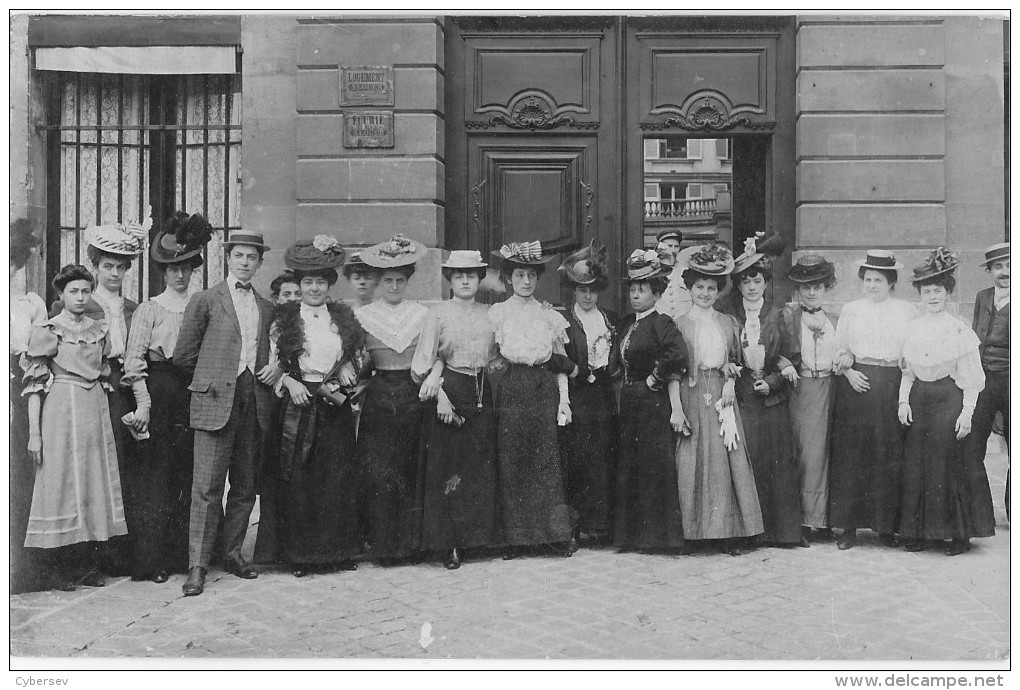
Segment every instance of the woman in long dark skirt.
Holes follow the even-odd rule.
[[[29,431],[28,400],[22,395],[24,388],[22,358],[27,351],[32,330],[47,320],[45,304],[40,296],[25,289],[25,266],[41,241],[31,233],[29,222],[25,219],[19,219],[10,225],[10,455],[9,461],[10,481],[9,487],[10,569],[10,593],[14,594],[46,586],[46,577],[24,546],[35,480],[35,465],[28,451]]]
[[[149,438],[133,445],[130,462],[122,473],[122,483],[135,502],[134,520],[129,527],[132,549],[132,579],[165,583],[172,572],[186,572],[188,568],[189,509],[192,483],[194,434],[189,425],[189,406],[188,377],[173,364],[171,358],[191,295],[189,291],[193,271],[202,264],[201,251],[212,235],[212,227],[201,215],[178,212],[167,221],[150,248],[150,257],[163,274],[166,288],[164,292],[140,305],[135,313],[125,352],[123,386],[132,388],[136,405],[131,426],[137,434],[149,433]]]
[[[766,297],[767,283],[772,279],[770,254],[780,254],[784,245],[777,234],[756,243],[749,239],[747,251],[735,260],[733,281],[737,288],[720,306],[719,311],[733,315],[741,329],[740,334],[742,374],[736,379],[736,393],[741,415],[747,451],[754,474],[764,528],[760,541],[767,544],[808,546],[801,534],[798,473],[788,406],[790,383],[784,376],[795,377],[796,373],[790,362],[779,353],[779,338],[775,331],[764,327],[771,317],[774,307]]]
[[[676,446],[674,433],[690,432],[681,404],[679,379],[687,363],[687,350],[676,325],[670,317],[655,310],[655,304],[667,287],[669,270],[661,265],[655,251],[636,250],[627,261],[627,276],[632,314],[623,319],[614,349],[614,358],[623,369],[624,379],[620,402],[620,443],[614,521],[613,544],[622,549],[679,551],[686,553],[675,452]]]
[[[901,374],[899,365],[904,341],[917,312],[908,302],[890,297],[902,265],[896,261],[892,253],[884,250],[869,250],[866,259],[858,263],[865,298],[844,305],[837,326],[837,367],[842,374],[837,380],[833,422],[829,512],[830,526],[842,529],[836,544],[842,551],[856,545],[857,528],[869,528],[878,533],[882,544],[894,547],[899,517],[902,485],[903,435],[896,413]]]
[[[349,307],[341,302],[326,303],[329,288],[339,280],[336,268],[343,264],[344,252],[335,238],[322,234],[288,248],[284,263],[293,270],[301,291],[301,302],[277,305],[270,332],[273,357],[283,373],[277,385],[284,397],[279,417],[278,444],[265,464],[262,500],[272,504],[267,531],[260,528],[255,551],[268,560],[272,555],[288,564],[296,578],[317,570],[336,569],[351,570],[356,567],[352,560],[362,550],[363,538],[358,518],[358,471],[355,459],[354,425],[348,396],[356,383],[356,360],[365,343],[365,334]],[[271,547],[263,539],[275,541],[276,554]]]
[[[423,381],[420,396],[424,400],[437,399],[437,408],[429,423],[422,535],[422,550],[443,550],[446,554],[445,567],[450,570],[460,568],[465,548],[493,546],[499,543],[497,497],[496,423],[491,383],[487,372],[499,362],[486,305],[475,302],[474,298],[487,267],[478,251],[453,251],[441,270],[453,288],[453,298],[434,306],[427,318],[412,365],[412,376]]]
[[[432,407],[419,399],[420,386],[412,379],[411,364],[428,311],[423,305],[403,299],[408,282],[414,271],[414,264],[426,254],[424,245],[397,234],[392,240],[361,251],[361,261],[380,271],[380,299],[356,310],[355,314],[367,333],[368,366],[373,372],[365,390],[357,439],[357,456],[364,489],[362,514],[365,521],[371,557],[386,566],[417,557],[421,549],[422,509],[424,496],[426,411]]]
[[[570,547],[576,549],[582,532],[595,542],[608,540],[612,531],[612,510],[615,497],[618,418],[614,382],[618,375],[618,367],[610,367],[611,348],[620,316],[598,306],[599,294],[608,287],[605,265],[605,247],[593,243],[567,257],[560,268],[562,284],[571,288],[574,295],[574,305],[566,314],[568,323],[566,353],[577,369],[568,379],[572,418],[571,424],[560,428],[560,448],[566,472],[566,491],[574,522],[574,532]]]
[[[970,432],[976,402],[985,380],[979,352],[980,341],[974,332],[961,321],[946,312],[946,302],[955,287],[955,272],[959,259],[947,249],[939,247],[915,270],[912,281],[919,291],[925,313],[913,322],[903,348],[903,377],[899,393],[899,419],[907,428],[904,453],[902,506],[899,534],[907,540],[904,549],[919,552],[935,542],[950,557],[968,551],[970,537],[993,537],[995,527],[989,487],[982,463],[969,450],[965,439]]]
[[[505,558],[514,558],[523,548],[552,545],[563,557],[572,555],[569,545],[572,529],[564,486],[564,470],[558,446],[557,426],[570,423],[571,415],[566,370],[575,368],[565,355],[567,321],[556,311],[533,297],[546,262],[556,259],[555,248],[535,242],[507,244],[492,254],[500,260],[500,279],[514,290],[510,298],[489,308],[489,318],[501,356],[509,363],[497,392],[499,491],[503,537],[508,547]]]

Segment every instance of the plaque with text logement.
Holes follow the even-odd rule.
[[[394,112],[390,110],[349,110],[344,113],[344,121],[343,144],[345,148],[394,148]]]
[[[340,66],[340,107],[357,106],[394,106],[393,70],[392,66]]]

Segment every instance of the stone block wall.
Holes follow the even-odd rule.
[[[854,263],[869,248],[890,248],[906,266],[897,294],[912,301],[916,296],[908,281],[910,267],[920,262],[931,248],[945,244],[960,252],[963,264],[955,300],[967,315],[975,293],[988,283],[976,262],[985,246],[1002,240],[1004,231],[1002,22],[972,17],[806,16],[798,18],[797,251],[819,251],[837,263],[839,283],[831,298],[835,306],[858,297],[859,286]]]

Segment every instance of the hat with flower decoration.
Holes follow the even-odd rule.
[[[695,248],[692,252],[682,252],[678,257],[678,263],[683,256],[683,267],[707,275],[727,275],[733,272],[735,264],[731,249],[725,244],[720,242],[712,242]]]
[[[155,262],[161,264],[171,264],[183,262],[201,253],[203,248],[212,239],[213,229],[209,222],[200,214],[190,215],[183,211],[178,211],[166,220],[150,247],[150,258]]]
[[[503,262],[508,262],[525,266],[548,263],[556,258],[560,253],[575,250],[580,247],[580,243],[569,237],[545,241],[512,242],[502,245],[500,249],[492,252],[492,256]]]
[[[394,268],[415,263],[425,256],[427,249],[424,244],[409,238],[402,234],[398,233],[389,240],[369,247],[360,252],[360,260],[372,267],[382,269]]]
[[[626,261],[626,275],[623,279],[628,282],[647,280],[659,277],[665,277],[669,275],[669,268],[663,265],[657,252],[652,249],[638,249],[633,251]]]
[[[757,232],[754,236],[747,239],[744,245],[744,251],[740,256],[735,258],[733,273],[740,273],[757,264],[761,264],[763,268],[771,270],[771,265],[775,258],[782,254],[786,248],[786,243],[778,233],[773,233],[767,236],[762,232]]]
[[[151,226],[151,216],[142,225],[135,221],[124,223],[108,224],[86,227],[85,234],[89,245],[105,253],[123,256],[135,256],[143,252],[146,241],[148,237],[148,231]]]
[[[310,239],[300,240],[286,250],[284,257],[285,264],[290,270],[306,272],[333,269],[343,266],[346,254],[336,237],[322,234]]]
[[[933,277],[955,271],[959,265],[959,258],[953,251],[946,247],[939,247],[931,252],[924,262],[913,269],[912,283],[917,283]]]

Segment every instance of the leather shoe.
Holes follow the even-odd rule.
[[[856,529],[844,529],[837,539],[836,541],[838,550],[847,550],[853,548],[856,544]]]
[[[905,551],[910,552],[917,552],[924,551],[926,547],[924,540],[918,539],[914,539],[906,542],[903,547]]]
[[[454,570],[459,568],[461,564],[461,559],[457,549],[452,548],[444,564],[444,567],[449,570]]]
[[[243,579],[256,579],[259,575],[258,571],[240,557],[234,558],[226,558],[223,565],[225,570],[229,573]]]
[[[185,596],[195,596],[203,594],[206,577],[206,569],[199,566],[190,568],[187,579],[182,587],[182,591]]]
[[[105,587],[106,583],[105,577],[97,570],[91,570],[86,575],[81,578],[80,583],[82,586],[89,587]]]
[[[161,584],[166,583],[169,579],[169,573],[165,570],[160,570],[153,574],[150,579],[154,583]]]
[[[969,550],[970,546],[968,540],[953,539],[943,552],[949,557],[960,555]]]
[[[301,578],[307,576],[309,572],[308,567],[302,564],[292,564],[291,569],[293,576],[297,578]]]
[[[879,540],[882,545],[895,548],[895,547],[899,546],[899,541],[895,534],[891,533],[880,533],[879,536]]]

